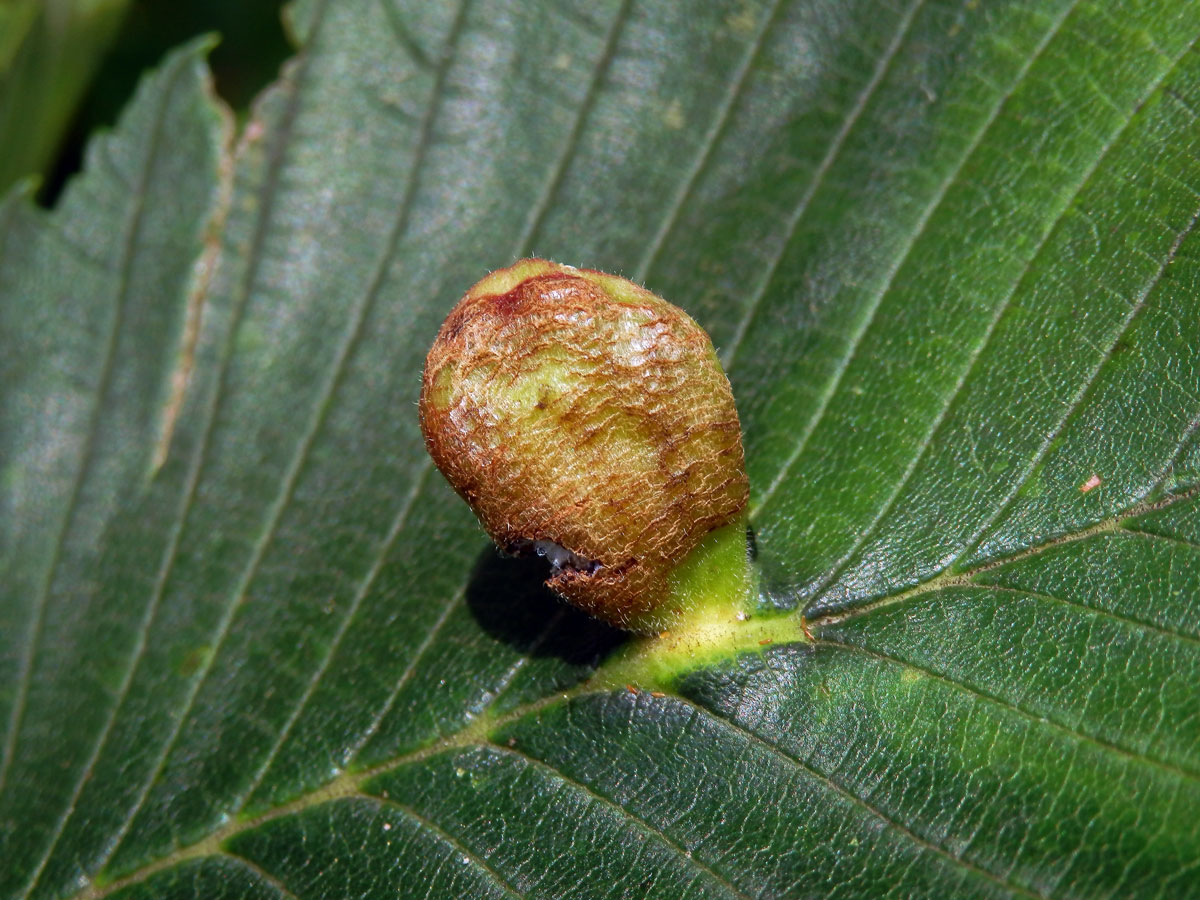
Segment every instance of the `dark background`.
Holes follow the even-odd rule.
[[[53,166],[48,170],[38,199],[51,206],[68,178],[80,169],[84,144],[94,129],[111,126],[134,91],[140,75],[156,65],[169,49],[197,35],[216,32],[222,39],[209,59],[218,92],[241,118],[256,94],[275,78],[282,63],[292,52],[281,18],[283,3],[273,0],[136,0],[129,7],[117,37],[78,106]]]

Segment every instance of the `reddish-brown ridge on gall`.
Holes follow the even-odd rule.
[[[680,309],[624,278],[529,258],[489,275],[468,291],[447,317],[427,358],[420,401],[420,422],[432,459],[500,547],[511,552],[538,552],[554,566],[548,584],[569,602],[612,624],[655,633],[675,618],[670,601],[670,572],[712,531],[742,518],[749,498],[739,424],[730,387],[706,333]]]

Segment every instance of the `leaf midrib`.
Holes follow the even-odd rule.
[[[239,857],[226,848],[228,841],[273,821],[331,802],[354,798],[380,802],[380,797],[363,789],[373,779],[407,765],[411,765],[452,750],[473,747],[493,747],[505,753],[511,749],[493,742],[491,736],[506,726],[564,703],[612,693],[602,676],[603,664],[595,677],[572,688],[518,706],[499,716],[485,711],[456,732],[444,736],[426,746],[357,772],[346,772],[284,804],[251,817],[232,821],[196,843],[182,847],[112,882],[92,883],[73,896],[75,900],[99,900],[189,860],[217,856]],[[1132,534],[1159,537],[1123,528],[1125,521],[1200,497],[1200,484],[1156,501],[1145,501],[1090,526],[957,573],[943,573],[922,584],[847,611],[806,620],[810,628],[839,623],[897,605],[922,594],[957,586],[988,587],[971,581],[981,573],[1026,559],[1058,546],[1125,530]],[[797,768],[877,817],[886,826],[952,862],[1013,891],[1038,899],[1045,896],[962,858],[883,813],[850,790],[803,763],[762,736],[678,694],[670,694],[672,701],[680,702],[768,748]],[[1125,759],[1191,781],[1200,781],[1200,776],[1085,734],[942,674],[885,653],[819,639],[812,646],[865,654],[923,673],[1032,721]],[[603,797],[635,821],[641,820],[612,800]],[[579,785],[575,780],[559,772],[564,781]],[[578,785],[595,795],[594,788]]]

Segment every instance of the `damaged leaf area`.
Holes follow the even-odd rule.
[[[748,495],[740,428],[731,390],[707,334],[685,312],[624,278],[528,258],[488,276],[466,293],[444,322],[426,362],[420,406],[421,425],[429,452],[452,486],[470,505],[498,546],[511,553],[538,553],[552,564],[549,586],[573,604],[611,624],[637,631],[657,631],[693,610],[697,594],[672,589],[671,574],[697,551],[709,534],[730,525],[730,539],[744,546],[733,567],[744,577],[749,566],[743,536]],[[736,609],[747,599],[744,590],[710,600]]]

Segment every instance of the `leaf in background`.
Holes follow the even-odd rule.
[[[0,4],[0,191],[6,190],[20,177],[45,173],[80,98],[121,23],[130,0],[6,0]]]
[[[187,53],[172,58],[135,102],[116,139],[142,151],[143,208],[172,217],[121,271],[161,279],[154,315],[120,313],[139,291],[94,292],[89,318],[38,319],[56,288],[34,277],[77,260],[41,264],[29,253],[69,226],[141,235],[133,209],[65,208],[47,219],[8,203],[2,310],[11,365],[4,370],[5,586],[1,697],[6,712],[0,890],[11,896],[821,896],[1180,896],[1192,893],[1200,846],[1197,455],[1200,385],[1196,252],[1200,8],[1193,2],[826,3],[818,2],[394,3],[330,0],[292,8],[301,53],[258,104],[238,146],[211,281],[192,275],[206,221],[221,214],[218,118]],[[770,647],[685,676],[670,696],[603,690],[587,679],[615,638],[548,600],[529,566],[501,561],[424,456],[413,408],[425,349],[453,300],[488,269],[530,253],[625,273],[690,309],[724,351],[742,414],[764,570],[779,605],[803,605],[816,641]],[[189,296],[203,287],[203,321],[166,460],[154,467]],[[163,139],[181,195],[155,198],[154,108],[179,111]],[[73,197],[112,187],[99,151]]]

